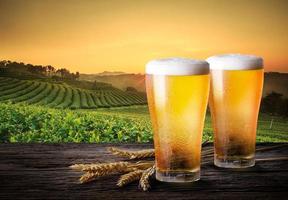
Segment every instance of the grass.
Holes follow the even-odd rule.
[[[84,110],[54,109],[41,106],[36,106],[21,104],[0,103],[0,142],[51,142],[55,143],[68,142],[122,142],[151,142],[153,138],[149,114],[147,106],[135,106],[111,108],[104,108],[93,110]],[[288,119],[279,117],[260,114],[257,133],[257,142],[288,142],[288,129],[287,125]],[[213,141],[213,132],[210,115],[206,115],[205,124],[203,135],[203,140]],[[273,125],[270,129],[270,123],[273,118]]]

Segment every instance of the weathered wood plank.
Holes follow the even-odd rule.
[[[212,162],[201,167],[201,180],[195,183],[179,184],[171,184],[154,181],[153,187],[150,192],[142,192],[137,189],[137,183],[132,184],[124,188],[118,188],[116,184],[118,176],[105,177],[101,178],[95,182],[81,185],[77,182],[81,173],[72,170],[68,168],[69,165],[77,163],[106,162],[120,160],[124,160],[112,155],[106,151],[106,147],[111,146],[117,146],[122,148],[137,149],[151,148],[152,144],[120,144],[116,145],[112,144],[0,144],[0,199],[99,199],[103,198],[108,199],[195,199],[252,199],[256,198],[267,199],[285,199],[288,194],[288,161],[265,161],[257,162],[255,167],[251,168],[238,170],[234,169],[228,170],[215,167]],[[279,148],[266,151],[261,151],[256,154],[257,158],[288,156],[288,144],[285,144]],[[276,144],[262,143],[258,147],[272,146]],[[212,148],[211,143],[202,149]]]

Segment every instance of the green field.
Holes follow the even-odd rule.
[[[152,142],[152,132],[149,114],[146,104],[146,97],[145,93],[134,91],[123,91],[108,84],[98,82],[96,86],[93,90],[81,88],[76,84],[69,84],[69,81],[64,81],[56,82],[49,79],[41,80],[38,79],[26,80],[18,78],[4,77],[0,77],[0,142],[51,142],[55,143],[66,142]],[[257,141],[264,142],[288,142],[288,129],[287,125],[288,119],[261,114],[259,118]],[[213,141],[213,131],[211,125],[211,118],[208,113],[205,120],[203,139]],[[270,127],[272,118],[274,124]]]
[[[77,110],[63,109],[54,109],[41,106],[37,106],[22,104],[0,103],[0,142],[51,142],[55,143],[62,142],[152,142],[152,134],[149,113],[146,106],[135,106],[116,108],[105,108],[93,110],[81,109]],[[257,136],[257,142],[288,142],[288,129],[287,125],[288,119],[260,114]],[[211,117],[207,115],[204,129],[203,140],[213,140],[213,132],[211,126]],[[270,128],[270,123],[272,118],[274,119],[272,128]]]
[[[9,101],[13,103],[24,103],[62,109],[68,108],[73,109],[89,109],[104,108],[125,106],[146,104],[146,97],[145,93],[134,91],[123,91],[114,87],[102,83],[98,83],[99,87],[94,90],[89,90],[72,86],[66,83],[67,82],[52,83],[48,81],[32,80],[24,80],[7,77],[0,77],[0,101],[5,102]]]

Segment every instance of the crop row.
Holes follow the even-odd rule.
[[[136,105],[146,104],[146,97],[144,93],[136,92],[125,92],[121,90],[114,88],[102,88],[98,90],[87,90],[69,86],[69,85],[55,83],[51,83],[39,81],[26,80],[22,80],[6,77],[0,77],[0,101],[9,101],[13,103],[17,103],[24,102],[28,104],[32,104],[51,107],[54,108],[86,109],[103,108]]]

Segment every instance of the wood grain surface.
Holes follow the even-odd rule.
[[[215,167],[212,162],[201,165],[201,180],[193,183],[181,184],[164,183],[156,181],[152,182],[152,189],[148,192],[142,192],[137,187],[138,183],[134,183],[124,188],[117,188],[116,183],[119,175],[115,175],[101,178],[94,182],[80,185],[78,179],[82,173],[74,171],[67,167],[73,164],[78,163],[109,162],[122,160],[124,159],[112,155],[105,149],[110,146],[116,146],[121,148],[140,149],[151,148],[152,144],[0,144],[0,199],[101,199],[105,200],[112,199],[150,199],[148,200],[159,199],[163,200],[170,199],[252,199],[288,199],[288,160],[266,161],[257,161],[255,167],[246,169],[223,169]],[[270,143],[261,143],[256,146],[260,148],[278,145],[277,148],[264,151],[258,151],[256,155],[257,159],[288,156],[288,144]],[[207,144],[203,149],[211,149],[213,144]]]

